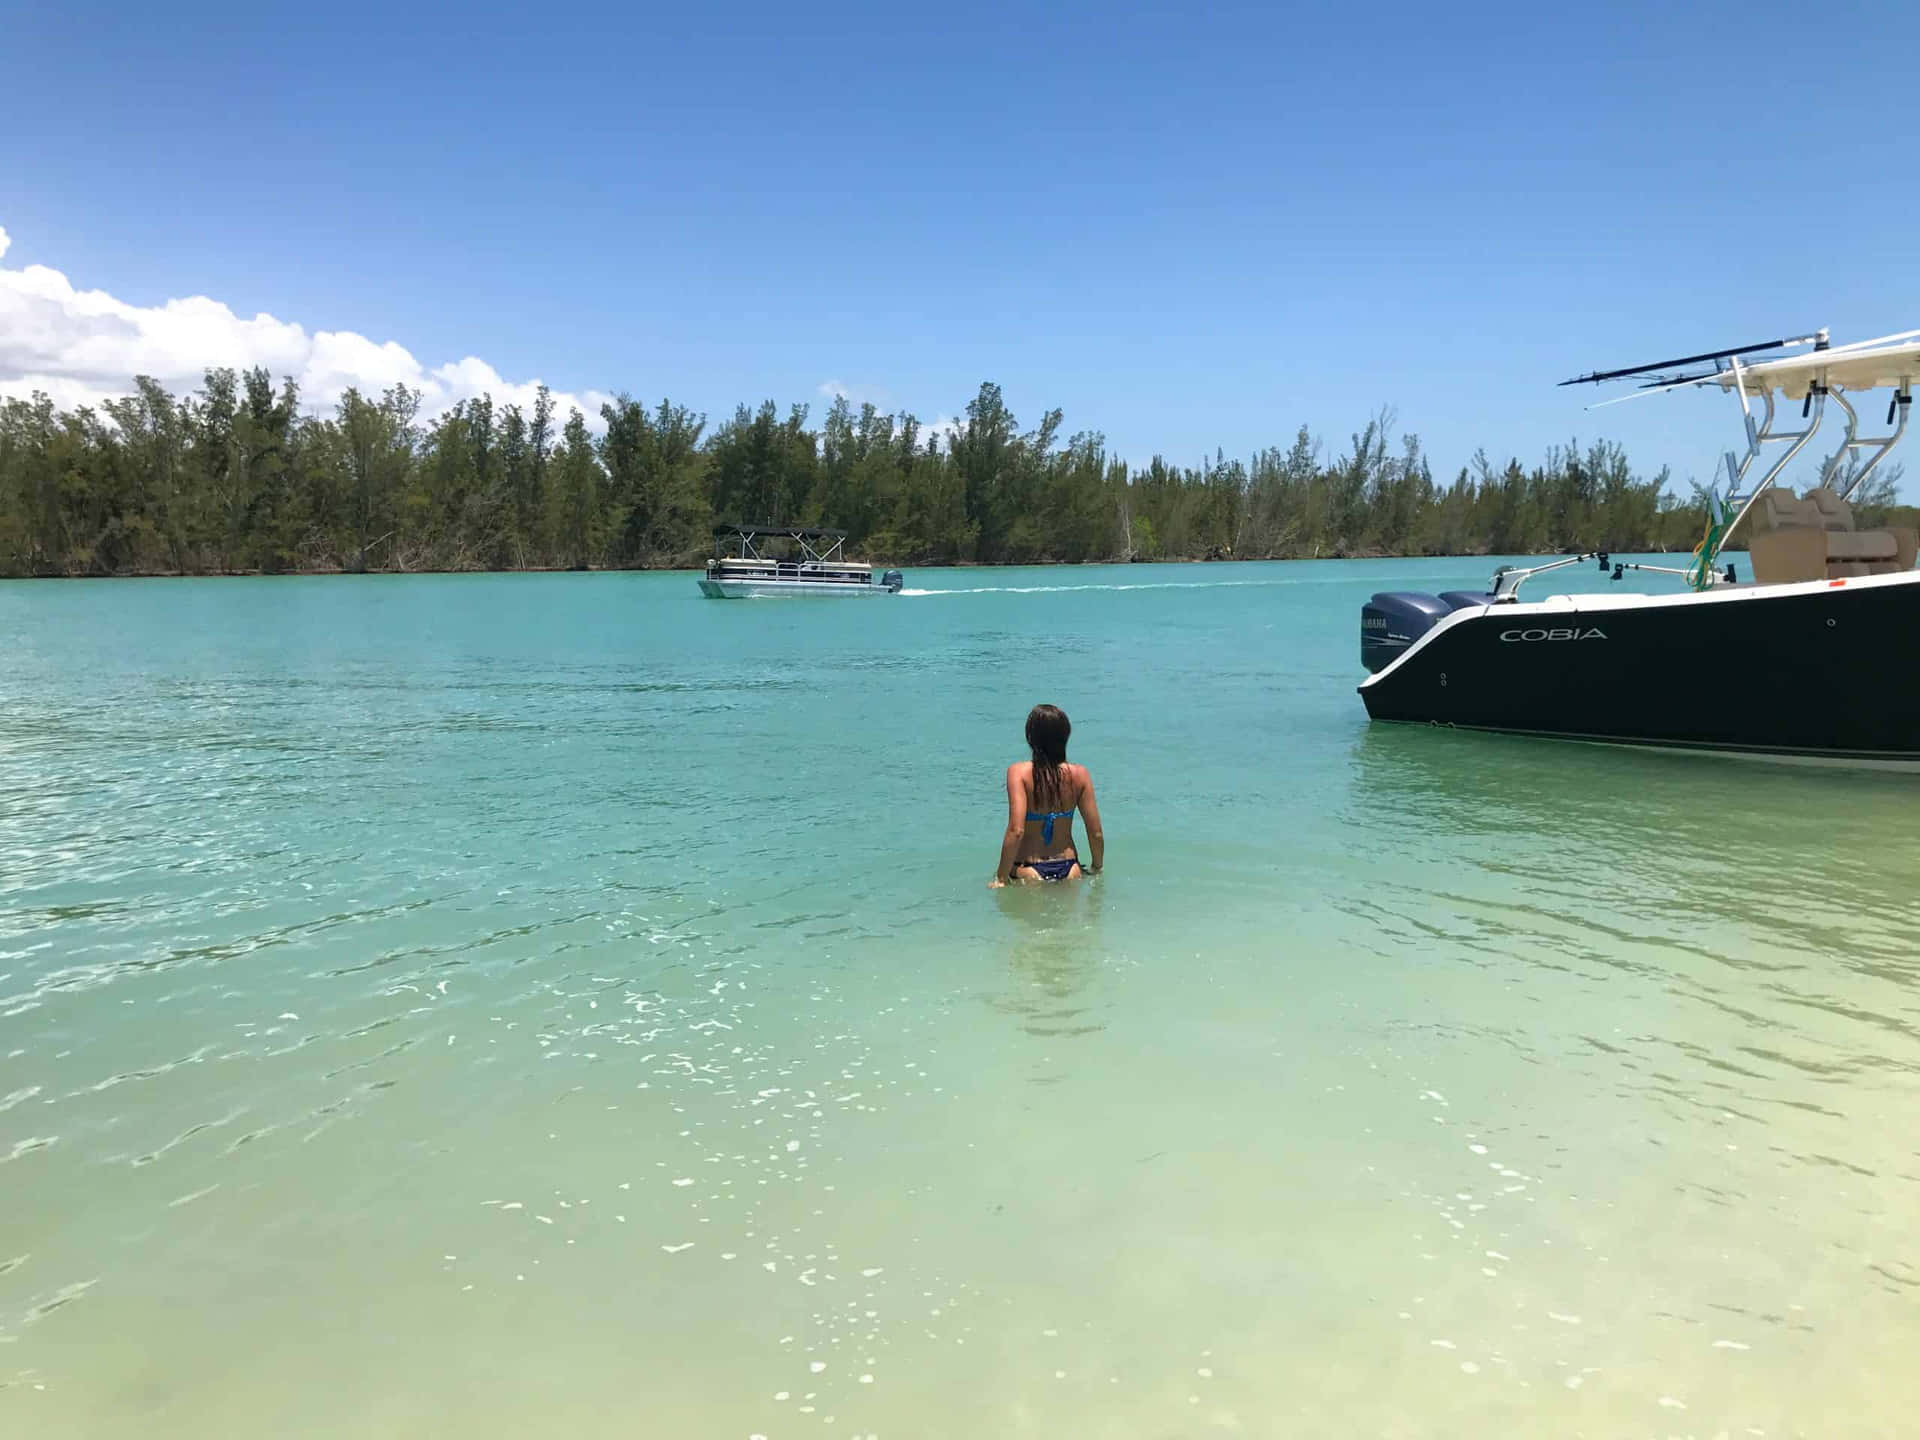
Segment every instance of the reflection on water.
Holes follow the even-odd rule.
[[[1375,842],[1381,869],[1399,881],[1369,888],[1368,901],[1390,908],[1405,886],[1476,910],[1486,921],[1562,952],[1590,951],[1603,961],[1618,961],[1623,944],[1645,943],[1710,959],[1717,965],[1771,970],[1777,986],[1819,982],[1819,976],[1847,972],[1890,984],[1874,1013],[1904,1033],[1920,972],[1912,875],[1920,871],[1920,834],[1911,823],[1919,776],[1378,725],[1366,730],[1354,748],[1350,797],[1353,818]],[[1449,874],[1479,882],[1451,894]]]
[[[1104,1027],[1091,992],[1102,973],[1114,964],[1102,926],[1106,890],[1101,878],[1091,877],[1079,881],[1028,886],[1010,885],[992,892],[1000,913],[1008,920],[1011,933],[1007,949],[1008,991],[988,998],[993,1007],[1021,1018],[1027,1034],[1044,1037],[1070,1037],[1097,1033]]]

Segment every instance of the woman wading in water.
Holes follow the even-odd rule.
[[[1085,767],[1065,762],[1071,726],[1065,713],[1053,705],[1036,705],[1027,717],[1025,733],[1033,759],[1009,765],[1006,776],[1009,812],[998,864],[990,886],[997,889],[1010,882],[1059,881],[1099,872],[1103,864],[1104,838],[1090,774]],[[1072,821],[1076,808],[1085,823],[1091,858],[1090,865],[1082,866],[1073,842]]]

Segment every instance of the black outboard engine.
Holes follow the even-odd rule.
[[[881,586],[889,592],[897,593],[904,587],[904,577],[901,571],[895,570],[886,570],[881,577]]]
[[[1417,592],[1378,592],[1362,608],[1361,659],[1369,673],[1376,673],[1390,664],[1423,634],[1454,611],[1496,603],[1493,594],[1450,590],[1438,596]]]
[[[1417,592],[1379,592],[1362,607],[1361,638],[1361,656],[1363,664],[1370,673],[1383,669],[1454,608],[1438,596]]]

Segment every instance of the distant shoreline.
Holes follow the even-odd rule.
[[[306,568],[278,570],[134,570],[107,572],[0,573],[0,581],[60,581],[170,579],[214,579],[492,575],[699,574],[702,566],[697,565],[553,567],[547,566],[381,569]],[[1494,551],[1441,554],[1386,552],[1312,556],[1177,557],[1067,561],[1005,561],[951,560],[918,564],[896,561],[872,561],[874,568],[896,568],[904,571],[964,569],[1079,569],[1137,564],[1194,566],[1360,560],[1456,560],[1494,558]],[[1678,554],[1687,552],[1655,547],[1619,552],[1623,554]],[[1544,550],[1537,552],[1542,558],[1581,552]]]
[[[1333,450],[1304,427],[1244,458],[1131,464],[1112,455],[1097,432],[1063,436],[1057,409],[1023,431],[991,381],[966,405],[966,421],[928,431],[911,414],[889,415],[839,398],[811,424],[809,407],[742,406],[720,423],[666,400],[650,410],[623,393],[601,406],[599,434],[577,408],[562,417],[543,388],[528,409],[479,397],[424,417],[421,394],[399,385],[374,398],[349,389],[327,413],[307,407],[296,385],[260,370],[210,369],[198,391],[176,395],[150,377],[136,377],[135,394],[63,410],[47,395],[0,399],[0,574],[18,578],[171,578],[177,576],[370,573],[538,573],[698,567],[719,524],[735,517],[804,521],[844,536],[845,551],[878,567],[921,568],[938,556],[955,565],[1202,563],[1206,560],[1565,554],[1604,546],[1625,554],[1688,551],[1701,537],[1699,502],[1676,495],[1668,470],[1639,476],[1615,443],[1555,446],[1534,466],[1477,453],[1449,479],[1437,478],[1416,437],[1397,433],[1389,407]]]

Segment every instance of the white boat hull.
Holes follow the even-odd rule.
[[[703,595],[711,598],[752,599],[807,596],[884,596],[898,593],[893,589],[879,584],[800,580],[771,580],[702,578],[698,582]]]

